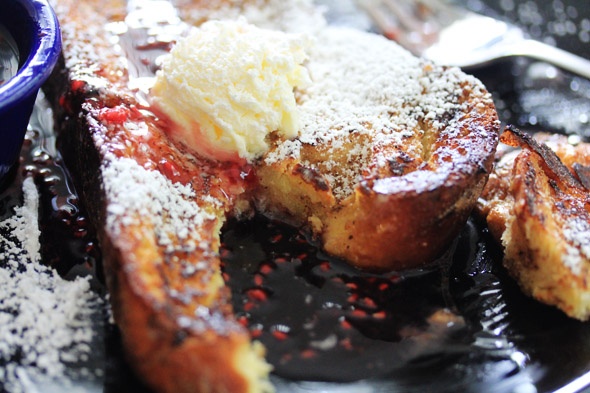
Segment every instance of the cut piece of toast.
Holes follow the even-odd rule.
[[[245,186],[239,169],[201,160],[184,153],[169,142],[156,118],[139,103],[137,92],[128,88],[130,82],[128,63],[119,49],[125,42],[113,42],[114,34],[108,30],[120,28],[127,13],[125,1],[86,1],[60,0],[55,7],[62,26],[64,45],[64,59],[48,87],[48,95],[53,101],[59,128],[59,143],[69,167],[77,178],[81,195],[96,226],[104,261],[104,268],[115,320],[120,329],[127,358],[141,379],[158,392],[256,392],[273,390],[267,378],[271,367],[264,361],[264,347],[251,341],[248,331],[236,321],[230,302],[230,292],[222,280],[218,251],[220,228],[228,211]]]
[[[59,127],[59,145],[79,184],[79,189],[97,228],[115,320],[120,328],[127,356],[140,377],[155,390],[173,392],[250,392],[271,390],[262,346],[252,341],[246,329],[237,322],[220,272],[219,231],[227,215],[241,210],[252,201],[264,212],[310,226],[322,238],[325,249],[363,268],[380,269],[405,268],[427,263],[443,251],[464,223],[488,175],[497,141],[498,121],[490,96],[479,82],[455,69],[447,69],[417,60],[392,43],[369,34],[328,28],[318,40],[352,37],[353,46],[376,39],[387,57],[401,56],[392,69],[380,75],[379,91],[370,92],[384,102],[376,102],[342,84],[350,77],[360,78],[360,85],[367,76],[317,51],[309,61],[319,64],[314,72],[316,85],[326,90],[325,81],[340,93],[349,93],[358,101],[343,103],[372,111],[370,116],[340,107],[334,112],[319,112],[323,91],[298,91],[299,104],[307,120],[299,138],[292,141],[274,140],[272,150],[259,161],[245,167],[195,157],[167,138],[167,123],[153,114],[143,87],[144,78],[153,76],[156,57],[187,31],[169,7],[154,15],[139,7],[129,16],[125,0],[97,1],[56,0],[55,8],[63,28],[64,58],[48,87]],[[198,24],[206,13],[201,7],[212,7],[212,15],[228,5],[245,12],[240,1],[205,2],[196,0],[191,5],[202,12],[193,17]],[[278,9],[291,10],[278,0],[252,1],[255,6],[275,5]],[[178,0],[183,14],[190,14],[191,3]],[[367,56],[361,59],[378,68],[384,64]],[[308,2],[293,0],[309,15]],[[336,71],[341,84],[328,71]],[[292,13],[285,11],[285,20],[292,18]],[[261,12],[274,18],[277,13]],[[170,3],[154,1],[157,6]]]
[[[464,225],[485,183],[492,164],[498,136],[499,125],[493,102],[480,82],[457,69],[440,67],[416,58],[403,49],[380,36],[351,29],[328,27],[317,34],[317,43],[310,52],[309,68],[313,83],[299,98],[303,124],[299,137],[291,141],[276,140],[273,148],[256,168],[261,187],[257,195],[260,208],[276,216],[290,219],[298,224],[307,224],[320,239],[325,250],[363,269],[378,270],[398,270],[423,266],[442,254]]]
[[[590,205],[588,169],[590,162],[590,144],[580,143],[575,146],[570,144],[566,136],[539,134],[534,138],[514,128],[509,128],[502,136],[502,141],[519,149],[508,152],[500,159],[483,192],[476,211],[486,219],[491,232],[504,249],[504,265],[526,294],[544,303],[555,306],[571,317],[582,320],[590,318],[590,290],[587,279],[590,273]]]

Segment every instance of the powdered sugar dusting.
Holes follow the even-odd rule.
[[[44,381],[52,382],[68,388],[72,384],[67,372],[66,363],[82,361],[88,357],[94,333],[90,317],[101,303],[97,295],[90,291],[89,282],[84,277],[71,281],[64,281],[54,270],[41,264],[38,219],[38,209],[39,197],[33,180],[28,178],[23,183],[24,205],[16,208],[13,216],[0,223],[0,245],[3,251],[0,255],[0,335],[0,380],[5,391],[14,392],[30,391],[32,385],[38,385]]]
[[[299,105],[303,127],[297,140],[284,142],[265,158],[266,164],[270,165],[289,156],[301,159],[302,145],[329,146],[332,153],[326,156],[337,156],[346,153],[347,170],[331,176],[330,183],[335,196],[341,199],[351,194],[363,170],[372,160],[383,165],[388,158],[378,154],[383,146],[403,146],[407,150],[422,148],[409,145],[406,139],[422,135],[421,124],[426,122],[433,131],[437,132],[449,126],[454,119],[446,117],[445,114],[458,112],[465,108],[459,99],[464,83],[478,89],[479,82],[455,69],[443,70],[435,66],[425,63],[394,43],[381,36],[345,27],[327,27],[318,34],[315,44],[310,50],[310,59],[308,65],[313,82],[310,87],[300,92]],[[343,163],[328,159],[322,164],[329,170]],[[349,142],[353,139],[361,141],[351,148]],[[315,165],[302,159],[303,165]],[[422,151],[413,151],[416,156],[422,155]],[[389,148],[389,160],[392,153]]]
[[[422,90],[419,80],[421,69],[418,59],[383,37],[350,29],[336,27],[324,29],[317,39],[317,43],[310,53],[309,69],[313,80],[313,85],[303,93],[300,107],[304,124],[300,138],[301,142],[310,144],[325,143],[344,136],[351,131],[369,133],[377,132],[389,133],[389,137],[394,137],[389,130],[402,131],[405,126],[414,126],[415,124],[402,124],[395,121],[395,116],[405,101],[416,97]]]
[[[137,220],[149,220],[153,223],[158,244],[167,248],[168,253],[174,251],[177,242],[183,243],[182,248],[187,251],[186,246],[195,249],[198,245],[194,237],[199,235],[198,228],[202,227],[206,221],[217,219],[213,209],[222,206],[220,202],[206,195],[195,193],[190,184],[173,183],[158,172],[141,167],[135,160],[128,158],[118,158],[111,154],[105,155],[102,173],[104,178],[106,198],[110,201],[107,205],[107,228],[115,238],[119,236],[124,226],[134,225],[138,224]],[[121,242],[123,247],[126,242]]]
[[[563,235],[569,244],[566,248],[566,254],[562,257],[563,262],[574,274],[579,275],[582,271],[582,261],[590,261],[590,223],[588,220],[588,214],[584,211],[582,206],[582,213],[577,216],[574,214],[568,216],[568,220],[563,226]]]
[[[202,23],[206,20],[227,19],[236,19],[242,16],[250,23],[262,28],[268,28],[293,33],[316,31],[326,24],[323,14],[323,10],[316,6],[312,0],[261,0],[243,1],[211,0],[199,7],[186,6],[183,17],[196,24]],[[183,10],[182,0],[179,5]]]

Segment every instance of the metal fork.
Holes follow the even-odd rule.
[[[469,68],[484,65],[501,58],[522,56],[546,62],[583,77],[590,79],[590,61],[550,45],[526,37],[520,28],[502,21],[466,10],[445,0],[356,0],[357,4],[371,17],[377,27],[385,36],[396,41],[416,55],[430,59],[440,64]]]

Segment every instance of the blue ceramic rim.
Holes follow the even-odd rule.
[[[49,77],[59,58],[61,51],[61,33],[56,15],[47,0],[18,0],[19,4],[25,8],[32,23],[36,33],[32,39],[31,47],[28,57],[15,75],[0,87],[0,96],[5,95],[0,103],[0,112],[20,102],[38,90]]]

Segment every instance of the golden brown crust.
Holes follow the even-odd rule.
[[[590,316],[590,290],[587,279],[590,269],[589,247],[590,241],[590,198],[587,190],[576,176],[574,168],[587,165],[589,146],[583,143],[576,146],[570,145],[564,136],[539,135],[535,138],[546,143],[541,144],[531,137],[511,127],[502,135],[502,141],[522,149],[510,153],[500,161],[482,195],[478,211],[487,221],[492,233],[505,248],[504,265],[519,284],[525,293],[544,303],[556,306],[569,316],[586,321]],[[561,156],[567,164],[560,161]]]
[[[122,335],[123,344],[130,363],[145,382],[157,391],[168,392],[248,392],[251,388],[248,381],[232,363],[232,359],[241,348],[247,349],[250,345],[250,337],[243,330],[227,321],[222,322],[227,325],[225,332],[209,327],[192,328],[179,322],[179,316],[169,299],[153,299],[166,294],[158,293],[158,289],[165,289],[165,284],[153,282],[162,279],[161,273],[150,270],[156,267],[149,263],[141,267],[129,262],[129,258],[121,255],[109,255],[108,252],[119,252],[118,248],[112,245],[108,236],[101,236],[101,246],[108,253],[104,255],[113,312]],[[145,263],[158,257],[148,254],[154,250],[153,246],[143,242],[137,245],[146,255],[137,261]],[[194,301],[184,307],[195,306]],[[189,313],[185,313],[183,318],[188,318]]]
[[[433,142],[427,149],[431,152],[425,177],[443,176],[440,183],[433,182],[427,190],[417,185],[410,191],[397,191],[398,184],[407,182],[413,171],[399,177],[382,178],[377,180],[363,179],[355,194],[355,200],[338,213],[328,219],[327,231],[324,235],[326,251],[349,252],[354,264],[363,267],[385,269],[402,269],[428,263],[441,254],[464,225],[484,185],[491,168],[496,142],[496,115],[493,105],[472,107],[467,112],[456,115],[463,117],[461,121],[432,138]],[[447,149],[459,150],[462,143],[469,147],[460,154],[471,155],[462,162],[454,156],[450,162],[444,154]],[[343,228],[353,228],[343,233],[333,234]],[[351,235],[357,240],[344,244]],[[476,102],[482,97],[468,97]]]
[[[96,227],[103,254],[104,269],[115,319],[120,329],[126,354],[138,375],[153,389],[164,392],[243,392],[272,390],[266,378],[271,368],[263,361],[264,349],[251,341],[248,331],[236,321],[230,302],[230,295],[221,276],[218,252],[220,227],[237,194],[243,192],[244,185],[234,173],[214,164],[191,157],[170,144],[156,118],[140,105],[134,92],[127,87],[129,79],[125,62],[113,48],[111,38],[104,27],[112,22],[121,21],[126,13],[125,1],[85,1],[61,0],[55,7],[63,29],[64,60],[48,88],[48,96],[53,102],[60,129],[60,145],[77,178],[81,193]],[[251,367],[243,368],[244,361]]]
[[[498,137],[499,126],[494,106],[485,90],[472,81],[455,84],[452,88],[461,90],[461,94],[448,99],[458,104],[455,110],[445,114],[444,119],[431,120],[419,117],[419,125],[403,138],[403,142],[379,145],[364,134],[352,134],[331,143],[342,146],[337,149],[302,143],[300,154],[256,167],[261,186],[259,193],[261,209],[301,225],[308,225],[312,232],[319,237],[325,250],[363,269],[376,270],[398,270],[418,267],[431,262],[442,254],[464,225],[473,208],[491,170]],[[338,197],[336,188],[340,185],[328,179],[339,178],[338,171],[354,167],[352,163],[362,161],[363,157],[350,158],[350,153],[358,146],[369,146],[372,151],[366,164],[357,170],[353,194],[343,199]],[[424,65],[422,78],[434,80],[444,79],[451,71]]]

